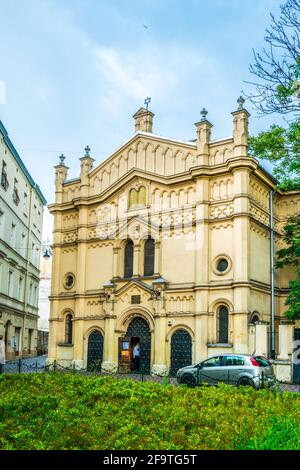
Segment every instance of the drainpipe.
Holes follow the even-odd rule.
[[[272,189],[274,190],[270,190],[270,274],[271,296],[271,318],[270,341],[270,354],[272,359],[275,359],[275,267],[274,244],[274,235],[273,212],[273,196],[276,190]]]

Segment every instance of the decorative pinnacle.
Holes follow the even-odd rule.
[[[244,109],[243,106],[245,102],[245,99],[241,96],[240,96],[237,101],[237,102],[239,106],[238,105],[238,110],[240,110]]]
[[[60,162],[61,163],[59,164],[64,165],[64,161],[66,157],[62,154],[59,156]]]
[[[148,110],[149,103],[151,102],[151,97],[147,97],[144,101],[145,107],[146,105],[146,110]]]
[[[91,150],[89,146],[87,145],[85,149],[85,157],[89,157],[90,155],[90,150]]]
[[[202,117],[202,119],[200,120],[205,121],[207,116],[208,112],[205,108],[203,108],[200,113]]]

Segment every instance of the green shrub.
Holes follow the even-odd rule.
[[[166,383],[162,385],[150,382],[136,382],[129,380],[118,380],[111,377],[83,376],[71,374],[54,373],[44,374],[20,374],[0,376],[0,449],[7,449],[157,449],[300,449],[300,397],[291,393],[274,394],[268,390],[256,391],[249,387],[237,388],[227,386],[194,388],[174,387]]]

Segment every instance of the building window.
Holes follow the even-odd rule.
[[[18,296],[19,300],[22,300],[23,292],[23,279],[21,276],[19,279],[18,292]]]
[[[3,160],[2,166],[1,181],[1,185],[2,187],[6,192],[7,188],[8,190],[9,184],[7,176],[7,166],[5,162]]]
[[[11,229],[11,246],[12,248],[16,248],[16,225],[13,223],[12,222]]]
[[[65,275],[64,281],[64,285],[65,289],[70,289],[74,286],[75,280],[75,278],[73,274],[69,273]]]
[[[33,284],[31,281],[29,289],[29,304],[32,305],[33,301],[32,303],[33,288]]]
[[[150,238],[145,242],[144,249],[144,275],[146,276],[150,276],[154,274],[154,260],[155,244],[154,239]]]
[[[28,332],[28,352],[30,355],[33,351],[33,334],[34,330],[33,329],[29,329]]]
[[[23,210],[26,214],[27,208],[27,199],[28,201],[27,196],[27,195],[28,194],[24,193],[24,199],[23,206]]]
[[[258,312],[253,312],[251,316],[250,323],[256,324],[260,321]]]
[[[26,236],[23,232],[21,235],[21,244],[20,249],[21,247],[21,252],[24,256],[25,252]]]
[[[133,250],[134,252],[133,242],[130,240],[128,240],[125,247],[124,254],[124,277],[127,278],[132,277],[133,273]]]
[[[228,266],[228,261],[224,258],[222,258],[218,260],[217,265],[217,269],[218,271],[223,273],[223,272],[227,270]]]
[[[14,184],[13,195],[13,200],[16,205],[18,205],[20,201],[20,198],[18,192],[18,182],[15,178],[14,180]]]
[[[220,343],[227,344],[228,342],[228,308],[225,306],[221,306],[219,309],[218,321],[219,323],[219,333],[218,342]]]
[[[4,213],[0,208],[0,238],[4,239]]]
[[[8,275],[8,296],[11,297],[12,297],[13,291],[13,271],[9,270]]]
[[[65,339],[65,343],[68,344],[73,344],[73,319],[72,314],[67,314],[66,317],[66,322]]]
[[[32,243],[32,251],[31,260],[34,265],[35,263],[35,243]]]
[[[146,188],[143,186],[138,189],[138,190],[134,188],[130,190],[129,197],[129,208],[136,207],[144,207],[146,204]]]
[[[228,273],[230,271],[232,264],[231,260],[229,256],[223,254],[216,257],[212,262],[212,269],[215,274],[221,276],[219,275],[224,275]]]

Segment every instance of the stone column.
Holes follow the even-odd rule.
[[[229,325],[232,324],[233,330],[232,336],[232,340],[235,353],[240,354],[248,354],[248,322],[247,305],[247,301],[245,298],[244,304],[245,304],[242,312],[235,312],[231,315],[232,319],[231,323],[229,320]],[[242,305],[242,302],[239,303]],[[230,318],[230,312],[229,315]]]
[[[59,342],[58,333],[58,332],[60,325],[58,320],[50,318],[49,323],[49,331],[48,352],[48,356],[46,360],[46,365],[50,365],[53,364],[54,360],[57,360],[57,343]],[[50,317],[53,316],[54,315],[50,315]]]
[[[73,355],[74,358],[72,362],[75,366],[75,367],[79,369],[84,368],[84,358],[83,345],[84,325],[84,321],[82,318],[78,319],[76,319],[76,315],[73,324],[74,331],[73,334],[73,338],[74,347],[73,345],[74,350]]]
[[[114,315],[110,315],[105,318],[104,346],[103,357],[102,367],[106,370],[113,371],[111,372],[116,372],[118,367],[118,359],[114,353],[115,347],[114,349],[115,339],[115,326],[116,318]]]
[[[278,359],[283,360],[291,359],[292,353],[293,355],[294,326],[294,322],[286,320],[284,320],[280,322],[279,327],[279,352]]]
[[[93,165],[94,159],[90,157],[90,149],[88,145],[85,149],[85,153],[84,157],[80,158],[80,193],[81,197],[87,197],[89,194],[89,172],[93,169]]]
[[[256,330],[255,335],[256,335],[255,346],[255,353],[256,355],[260,355],[267,356],[268,354],[268,330],[269,322],[265,322],[261,321],[254,326],[256,326]]]
[[[59,157],[60,159],[60,163],[54,167],[55,169],[55,203],[60,205],[63,201],[63,184],[67,178],[68,170],[69,169],[64,163],[65,157],[63,154]]]
[[[197,150],[198,154],[197,157],[197,161],[198,165],[209,165],[209,143],[210,141],[212,124],[206,119],[207,112],[204,108],[201,112],[202,120],[199,122],[195,123],[197,136]]]
[[[136,244],[134,244],[133,264],[133,277],[139,277],[140,273],[139,272],[140,259],[141,247],[140,243]]]
[[[73,334],[74,340],[74,346],[73,361],[79,368],[83,367],[84,361],[83,339],[84,331],[84,323],[86,300],[83,296],[85,294],[86,286],[86,265],[87,243],[86,244],[87,232],[88,209],[86,206],[82,206],[79,211],[78,245],[77,254],[77,267],[76,271],[77,275],[76,284],[76,292],[77,296],[75,306],[74,330]]]
[[[164,314],[161,314],[155,318],[154,343],[154,363],[152,366],[152,372],[156,375],[165,375],[168,370],[166,358],[166,325],[167,319]]]
[[[201,178],[197,180],[197,194],[196,219],[195,242],[195,269],[196,285],[208,285],[209,263],[209,237],[208,214],[209,190],[209,182],[207,178]],[[208,306],[205,306],[205,310],[207,311]]]
[[[119,265],[118,259],[119,261],[119,256],[120,248],[118,247],[114,247],[113,250],[113,277],[119,277],[120,275],[118,267]]]
[[[195,325],[194,329],[195,333],[194,361],[196,363],[207,358],[208,329],[208,312],[202,312],[195,315]]]
[[[135,123],[135,132],[141,131],[142,132],[147,132],[152,133],[153,125],[153,120],[154,114],[146,108],[141,107],[133,116]]]
[[[249,187],[250,181],[248,168],[239,168],[233,170],[234,180],[234,208],[233,247],[233,257],[234,287],[233,296],[234,312],[230,323],[232,331],[232,340],[235,353],[248,353],[248,320],[250,289],[249,285],[250,233],[249,204]]]
[[[165,284],[159,284],[154,282],[153,287],[157,293],[153,295],[153,309],[155,313],[154,346],[154,362],[152,366],[152,372],[156,375],[164,375],[167,373],[168,369],[166,357],[166,331],[167,327],[166,308],[165,309],[166,304],[164,296],[165,294]]]
[[[232,113],[233,117],[233,127],[234,149],[234,156],[237,157],[248,156],[248,139],[249,135],[248,128],[248,123],[250,114],[248,112],[243,106],[245,101],[242,96],[237,101],[238,105],[238,109]]]
[[[160,259],[160,250],[161,242],[159,241],[155,241],[155,247],[154,264],[154,272],[155,274],[159,274],[160,272],[160,264],[161,266]]]

